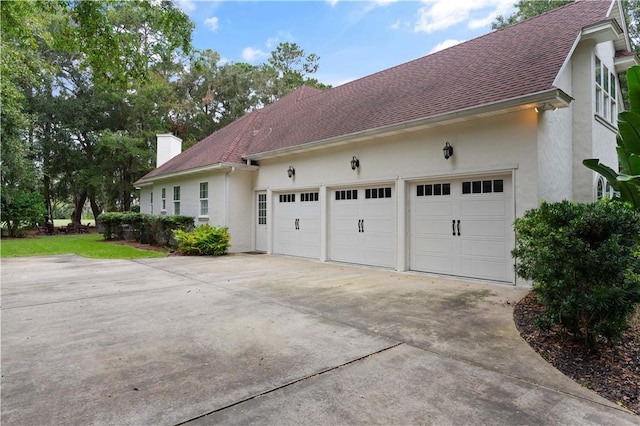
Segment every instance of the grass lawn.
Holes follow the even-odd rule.
[[[163,258],[164,254],[156,251],[142,250],[125,245],[106,242],[100,234],[84,234],[82,235],[66,235],[16,239],[3,239],[0,243],[0,258],[65,254],[75,254],[89,258],[106,259],[125,259],[159,257]]]

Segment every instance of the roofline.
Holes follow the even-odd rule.
[[[237,169],[251,171],[258,171],[258,166],[239,163],[222,162],[184,170],[176,172],[156,175],[146,179],[144,177],[134,183],[135,187],[138,188],[144,187],[152,185],[159,180],[163,180],[195,174],[211,171]]]
[[[549,104],[557,108],[568,107],[573,98],[558,88],[548,90],[496,102],[431,116],[363,131],[310,142],[280,149],[247,155],[243,158],[250,160],[257,160],[277,157],[299,152],[354,142],[360,139],[379,137],[396,133],[443,124],[444,122],[465,120],[474,116],[486,116],[526,109]]]

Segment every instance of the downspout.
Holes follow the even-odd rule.
[[[230,197],[229,199],[230,191],[230,180],[229,176],[236,170],[235,166],[231,166],[230,170],[225,174],[225,218],[224,222],[225,226],[229,227],[230,209]]]

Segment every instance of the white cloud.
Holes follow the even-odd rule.
[[[176,0],[175,2],[180,9],[184,12],[188,14],[192,13],[196,10],[196,6],[195,1],[191,0]]]
[[[219,25],[219,20],[217,17],[213,16],[204,20],[204,23],[208,29],[212,31],[216,31],[218,29]]]
[[[333,7],[340,1],[338,0],[326,0],[326,2],[330,4],[331,7]]]
[[[275,37],[271,37],[265,42],[265,46],[270,49],[274,48],[281,42],[294,42],[295,38],[290,32],[279,31]]]
[[[431,33],[439,30],[443,30],[460,23],[467,22],[467,27],[475,29],[489,25],[497,15],[507,13],[512,7],[513,0],[422,0],[424,5],[419,8],[417,20],[413,30],[416,32],[422,32]]]
[[[254,62],[259,59],[268,56],[268,54],[258,49],[252,47],[248,47],[242,50],[242,58],[247,61],[250,62]]]
[[[436,45],[429,53],[430,54],[453,46],[464,42],[465,40],[448,39]]]

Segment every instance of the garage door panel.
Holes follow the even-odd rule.
[[[416,216],[442,216],[451,217],[453,214],[453,204],[449,201],[430,201],[424,201],[420,200],[422,201],[417,201],[414,207]]]
[[[274,253],[313,258],[320,258],[320,210],[317,192],[274,194]]]
[[[502,240],[493,241],[481,240],[462,240],[460,251],[462,256],[475,256],[479,258],[496,258],[505,259],[507,255],[505,244]]]
[[[462,235],[466,237],[472,236],[475,237],[497,237],[504,238],[506,234],[506,224],[504,220],[487,219],[487,220],[480,218],[478,219],[466,219],[461,221],[460,230]]]
[[[449,181],[450,191],[444,192],[445,183],[435,181],[412,184],[409,189],[410,203],[409,216],[410,240],[409,267],[414,270],[503,281],[513,280],[513,274],[509,240],[512,235],[511,226],[513,211],[513,200],[510,194],[511,188],[511,176],[497,177],[469,179],[457,179]],[[442,184],[442,192],[436,195],[436,188]]]
[[[365,187],[331,190],[330,201],[330,226],[329,257],[332,260],[377,266],[394,267],[396,263],[395,252],[395,197],[393,187],[381,185],[374,187]]]
[[[506,271],[508,266],[505,261],[496,261],[492,262],[484,259],[482,260],[471,259],[465,258],[461,265],[460,274],[464,276],[501,281],[506,281],[507,279]]]
[[[461,201],[460,206],[460,217],[479,215],[488,216],[505,216],[507,213],[507,207],[504,199],[497,200],[482,199]]]

